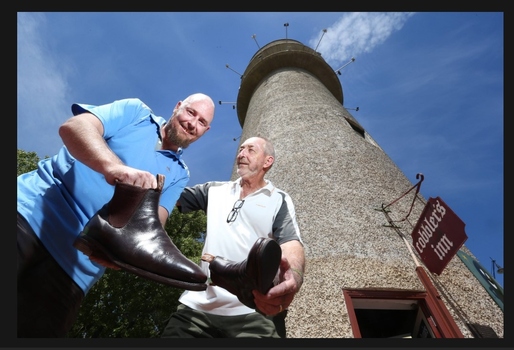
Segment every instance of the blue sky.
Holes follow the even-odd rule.
[[[425,175],[420,191],[425,198],[440,196],[464,222],[468,239],[465,244],[490,273],[493,260],[504,268],[504,30],[504,14],[500,12],[385,12],[123,12],[18,12],[17,17],[17,149],[37,152],[40,157],[55,154],[62,145],[58,132],[59,125],[71,116],[71,103],[101,104],[128,97],[139,97],[158,115],[168,119],[176,102],[191,93],[202,92],[209,94],[217,104],[212,127],[205,136],[185,151],[184,156],[191,171],[191,184],[230,178],[241,129],[233,105],[237,99],[240,77],[255,52],[271,41],[288,37],[317,50],[335,71],[342,66],[339,77],[343,88],[344,105],[414,184],[418,173]],[[497,281],[503,285],[503,274],[496,274]]]

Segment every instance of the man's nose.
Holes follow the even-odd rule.
[[[191,119],[189,119],[187,123],[187,126],[189,130],[192,130],[196,128],[197,120],[193,118]]]

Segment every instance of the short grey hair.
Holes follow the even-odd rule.
[[[257,136],[260,138],[264,140],[264,151],[266,155],[270,155],[271,156],[275,159],[275,150],[272,142],[267,138],[262,136]]]

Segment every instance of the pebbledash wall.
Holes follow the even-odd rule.
[[[288,338],[354,338],[352,328],[342,289],[425,290],[415,270],[422,262],[419,256],[415,260],[402,235],[412,244],[411,232],[427,201],[419,194],[408,220],[401,220],[410,211],[413,195],[390,205],[388,214],[378,209],[400,197],[414,186],[358,122],[343,106],[343,92],[338,76],[317,52],[295,40],[282,39],[271,42],[257,51],[250,61],[242,77],[237,100],[237,115],[243,128],[240,142],[252,136],[265,136],[273,142],[276,150],[276,161],[267,178],[292,196],[306,251],[306,272],[303,286],[290,306],[286,322]],[[467,324],[479,324],[492,328],[498,337],[503,338],[504,322],[503,311],[461,260],[455,255],[440,275],[432,274],[424,267],[452,317],[465,338],[476,337]],[[389,225],[387,215],[396,222],[396,228]],[[231,178],[237,178],[235,163]],[[460,249],[472,257],[465,245]]]

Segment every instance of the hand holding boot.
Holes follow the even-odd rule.
[[[174,244],[162,226],[158,216],[159,200],[164,183],[164,176],[159,174],[157,178],[158,185],[157,189],[145,189],[140,187],[122,183],[116,183],[113,198],[105,205],[91,218],[75,241],[74,246],[95,261],[109,267],[118,268],[148,279],[175,287],[190,290],[205,290],[207,277],[199,266],[184,256]]]
[[[202,260],[209,263],[210,277],[213,284],[222,287],[238,297],[243,304],[260,312],[256,307],[252,290],[256,289],[263,294],[266,294],[272,286],[280,264],[282,251],[279,245],[275,240],[268,238],[260,237],[254,244],[249,253],[248,258],[240,262],[235,262],[219,256],[214,256],[207,253],[202,256]]]

